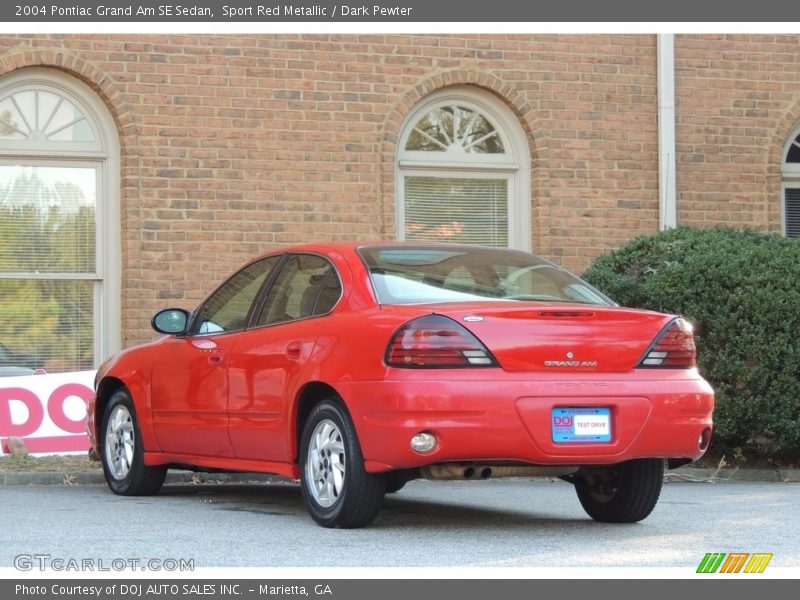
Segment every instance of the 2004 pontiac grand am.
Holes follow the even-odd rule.
[[[557,476],[573,484],[581,504],[594,520],[635,523],[649,515],[659,498],[664,470],[700,458],[710,442],[714,393],[696,370],[692,327],[680,317],[618,307],[598,291],[556,265],[523,252],[467,246],[408,243],[341,243],[288,248],[270,253],[244,266],[191,312],[170,308],[155,315],[152,324],[163,337],[113,356],[98,369],[96,398],[90,402],[88,428],[111,490],[122,495],[156,494],[170,466],[271,473],[300,479],[303,499],[314,521],[325,527],[359,527],[370,523],[378,514],[384,494],[399,490],[409,479],[477,479],[500,476]]]

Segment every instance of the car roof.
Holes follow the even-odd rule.
[[[373,240],[360,240],[356,241],[339,241],[298,244],[282,247],[274,247],[262,255],[267,256],[282,253],[322,252],[326,250],[349,251],[353,252],[360,248],[374,246],[417,247],[430,247],[482,249],[487,247],[462,243],[457,243],[422,241]],[[501,250],[506,248],[491,248],[497,250]]]

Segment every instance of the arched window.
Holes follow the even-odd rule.
[[[447,89],[429,96],[408,115],[398,143],[398,175],[397,230],[399,239],[456,242],[523,249],[531,249],[530,210],[530,155],[524,133],[512,112],[494,96],[477,88],[462,87]]]
[[[783,199],[781,212],[783,233],[788,237],[800,237],[800,125],[790,135],[784,149],[784,158],[782,166],[782,183]]]
[[[23,69],[0,79],[0,322],[0,369],[8,373],[43,368],[50,372],[91,369],[112,352],[119,350],[119,272],[120,252],[118,180],[119,162],[118,140],[111,115],[95,93],[82,82],[52,69]]]

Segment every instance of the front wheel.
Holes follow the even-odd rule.
[[[576,475],[574,481],[578,499],[588,515],[597,521],[613,523],[633,523],[644,519],[652,512],[659,498],[662,486],[665,462],[661,459],[638,459],[610,466],[587,469],[584,473]]]
[[[150,495],[157,493],[161,487],[166,475],[167,467],[147,467],[143,459],[144,449],[133,403],[129,393],[124,389],[118,389],[112,396],[104,413],[101,430],[102,449],[101,456],[105,478],[111,490],[116,494],[129,496]]]
[[[369,524],[376,516],[379,511],[385,491],[385,480],[381,475],[367,473],[364,469],[363,460],[353,424],[346,410],[334,399],[328,399],[315,406],[304,425],[300,448],[302,497],[311,517],[320,525],[331,528],[357,528]]]

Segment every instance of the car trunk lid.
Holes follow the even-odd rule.
[[[657,336],[674,317],[648,311],[591,305],[536,303],[504,303],[480,303],[431,306],[433,312],[449,317],[468,329],[486,346],[506,371],[572,371],[623,372],[634,368]]]

